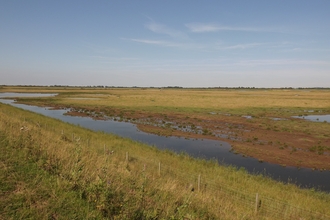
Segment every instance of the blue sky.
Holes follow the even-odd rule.
[[[145,1],[49,1],[45,0],[35,1],[0,1],[0,84],[17,85],[96,85],[119,86],[148,86],[221,87],[330,87],[330,0],[304,0],[214,1]]]

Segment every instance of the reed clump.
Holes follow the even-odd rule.
[[[178,154],[168,151],[162,151],[150,146],[103,132],[95,132],[22,110],[6,105],[0,104],[0,130],[1,164],[0,179],[1,183],[0,206],[0,217],[4,219],[43,219],[47,218],[62,219],[198,219],[330,219],[330,194],[313,190],[301,189],[294,185],[280,183],[261,175],[250,175],[245,170],[233,167],[221,166],[214,161],[198,160],[183,154]],[[257,192],[259,201],[255,201]]]

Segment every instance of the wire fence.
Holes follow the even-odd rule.
[[[130,155],[135,157],[133,158],[144,164],[144,168],[146,172],[157,173],[160,178],[165,178],[170,176],[182,181],[187,181],[186,185],[188,189],[196,191],[202,195],[208,192],[208,195],[213,195],[215,201],[218,197],[226,198],[241,206],[245,206],[246,209],[249,209],[258,216],[271,217],[275,219],[330,219],[330,216],[323,213],[316,212],[312,210],[309,210],[298,207],[291,204],[286,201],[267,197],[257,193],[258,192],[253,193],[239,189],[226,185],[219,180],[219,177],[215,177],[211,179],[204,179],[202,174],[197,174],[197,172],[190,172],[186,170],[180,170],[168,164],[157,162],[156,160]]]

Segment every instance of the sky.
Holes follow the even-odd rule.
[[[32,0],[1,0],[0,5],[0,85],[33,85],[114,86],[163,87],[170,86],[195,87],[330,87],[330,0],[324,0],[240,0],[224,1],[220,0],[198,1],[192,0],[160,1],[142,0],[126,1],[104,0],[96,1],[72,0],[68,1]]]

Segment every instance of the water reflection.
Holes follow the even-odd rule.
[[[302,187],[313,187],[330,192],[330,171],[313,171],[310,169],[299,169],[292,167],[281,167],[283,166],[267,163],[261,163],[257,160],[253,158],[245,157],[230,152],[230,145],[226,142],[210,140],[192,140],[174,137],[164,137],[146,133],[139,131],[135,125],[127,122],[121,122],[110,120],[105,121],[99,120],[95,120],[85,117],[62,115],[68,111],[66,110],[51,110],[48,108],[44,108],[15,103],[11,100],[0,99],[0,102],[8,104],[38,113],[67,122],[81,126],[96,131],[102,131],[115,134],[155,146],[160,149],[168,149],[177,152],[185,152],[194,157],[206,159],[215,159],[220,163],[232,165],[239,167],[243,167],[248,171],[252,173],[260,173],[265,174],[279,181],[294,183]],[[0,96],[4,97],[1,93]]]
[[[4,98],[7,97],[5,98],[20,97],[46,97],[55,96],[58,94],[54,93],[10,93],[6,92],[4,93],[0,93],[0,98]]]

